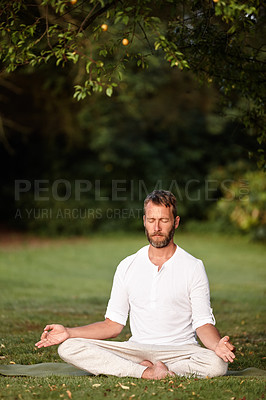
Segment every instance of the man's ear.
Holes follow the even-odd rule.
[[[179,225],[180,219],[180,218],[178,215],[175,219],[175,229],[177,229]]]
[[[144,214],[143,219],[143,224],[145,228],[145,222],[146,218]]]

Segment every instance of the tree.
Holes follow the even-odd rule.
[[[206,81],[217,86],[231,116],[241,121],[259,143],[259,166],[264,166],[263,145],[266,136],[264,128],[265,118],[264,82],[265,56],[265,47],[263,41],[265,34],[265,7],[262,1],[256,0],[247,1],[223,0],[165,0],[120,0],[37,0],[33,1],[21,0],[3,0],[2,5],[0,30],[2,37],[0,55],[3,73],[10,73],[19,68],[34,69],[41,65],[54,62],[58,67],[63,68],[73,64],[74,96],[78,101],[95,92],[105,92],[109,97],[122,79],[128,64],[134,61],[139,68],[148,68],[151,55],[162,54],[171,67],[183,70],[190,69],[202,81]]]
[[[9,87],[3,88],[2,93],[1,111],[9,121],[16,121],[16,126],[10,126],[6,131],[12,154],[0,144],[0,178],[3,188],[0,203],[0,220],[13,227],[49,234],[87,234],[90,230],[141,229],[142,204],[146,194],[156,188],[170,189],[176,195],[183,224],[192,219],[203,220],[207,217],[209,209],[220,196],[220,177],[209,177],[213,170],[224,171],[223,179],[234,178],[231,163],[248,158],[246,149],[250,147],[250,137],[243,134],[243,128],[224,120],[216,114],[217,99],[216,92],[212,86],[203,85],[199,88],[193,74],[169,68],[166,63],[163,67],[158,57],[152,56],[149,69],[141,69],[137,75],[134,63],[128,66],[124,83],[117,87],[111,99],[98,93],[79,102],[72,98],[72,81],[68,66],[64,70],[49,68],[49,79],[45,77],[48,68],[41,68],[30,74],[16,73],[7,81],[20,91],[11,91]],[[21,180],[30,186],[23,191],[14,197],[14,189]],[[251,160],[242,164],[239,174],[256,167]],[[62,178],[67,184],[57,184]],[[49,222],[44,210],[49,210]]]

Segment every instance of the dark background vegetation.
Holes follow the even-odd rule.
[[[111,99],[102,93],[94,93],[78,103],[73,97],[73,87],[85,73],[79,64],[74,65],[67,63],[56,68],[53,62],[36,66],[22,65],[8,75],[3,68],[0,78],[0,105],[1,113],[0,136],[0,170],[2,191],[0,201],[0,216],[2,227],[51,235],[71,235],[90,234],[96,231],[131,230],[140,229],[142,204],[146,194],[156,188],[171,189],[177,197],[183,225],[189,229],[204,229],[199,222],[208,222],[206,230],[246,233],[257,239],[265,238],[265,179],[254,158],[249,155],[257,153],[258,145],[254,133],[237,117],[243,101],[244,85],[243,77],[240,88],[228,94],[225,102],[224,89],[221,85],[223,70],[230,75],[238,82],[236,73],[242,70],[253,83],[247,81],[247,88],[253,97],[256,92],[261,94],[260,73],[254,73],[237,59],[237,40],[241,40],[241,34],[255,18],[242,24],[240,16],[233,27],[237,33],[232,35],[236,43],[223,57],[223,40],[228,40],[223,25],[206,25],[206,39],[196,19],[192,40],[194,44],[189,50],[188,56],[192,57],[192,71],[171,68],[160,53],[149,57],[149,69],[138,69],[136,59],[128,58],[122,81],[114,90]],[[220,80],[218,85],[212,78],[203,80],[197,74],[197,63],[201,54],[209,55],[204,67],[201,59],[198,69],[215,76],[215,68],[219,68]],[[25,180],[32,188],[16,198],[15,181]],[[192,13],[204,5],[193,2]],[[262,20],[258,20],[258,31],[263,32]],[[199,48],[198,56],[193,58],[197,41]],[[178,41],[177,28],[172,32],[174,40]],[[38,183],[44,190],[38,194]],[[77,190],[81,181],[82,191]],[[230,58],[223,64],[224,57]]]

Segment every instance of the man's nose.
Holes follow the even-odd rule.
[[[155,221],[154,230],[157,232],[161,230],[161,226],[160,221]]]

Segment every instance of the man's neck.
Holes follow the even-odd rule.
[[[158,270],[160,270],[160,269],[165,262],[172,257],[175,252],[176,248],[176,246],[172,240],[166,247],[160,248],[156,248],[154,247],[150,244],[149,248],[148,253],[149,258],[152,263],[159,267]]]

